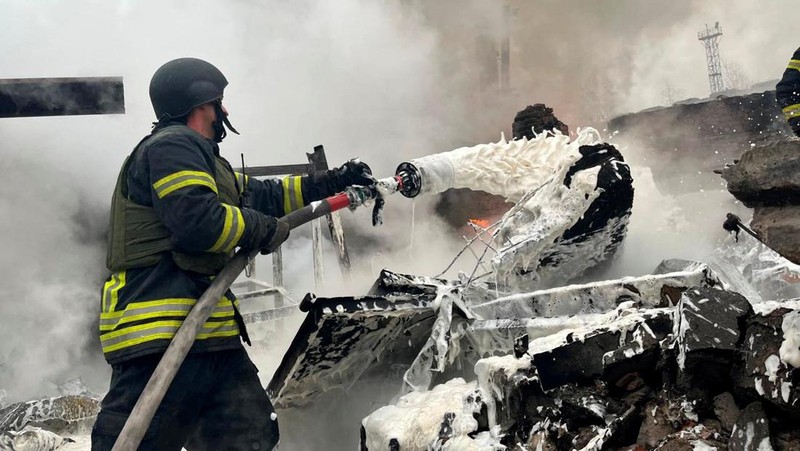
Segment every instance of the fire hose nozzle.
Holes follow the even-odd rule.
[[[420,194],[422,188],[421,175],[420,170],[413,164],[409,162],[402,162],[396,170],[396,177],[399,177],[399,187],[398,191],[404,196],[408,198],[413,198]]]

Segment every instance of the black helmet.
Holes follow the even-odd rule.
[[[222,97],[224,89],[228,83],[224,75],[213,65],[203,60],[195,58],[180,58],[167,62],[156,71],[151,80],[149,90],[151,100],[156,116],[159,121],[183,117],[196,107],[213,101]]]

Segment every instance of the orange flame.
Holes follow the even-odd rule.
[[[472,218],[474,219],[469,219],[468,222],[480,227],[484,229],[488,228],[491,224],[488,219]]]

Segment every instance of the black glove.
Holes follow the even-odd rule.
[[[262,214],[252,210],[243,209],[243,213],[247,213],[245,219],[246,223],[253,224],[252,228],[248,231],[239,243],[240,247],[247,250],[252,250],[259,249],[263,255],[274,252],[289,236],[290,229],[288,224],[273,217]]]
[[[369,186],[374,184],[374,180],[371,176],[371,170],[369,166],[356,158],[347,162],[339,168],[319,172],[309,175],[307,179],[308,183],[303,183],[302,187],[304,200],[312,201],[321,199],[343,191],[348,187],[354,185]]]
[[[338,168],[331,170],[332,175],[336,185],[337,191],[341,191],[350,186],[354,185],[369,186],[374,184],[374,179],[370,167],[356,158],[348,161]]]

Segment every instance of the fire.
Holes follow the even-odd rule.
[[[488,228],[491,224],[488,219],[472,218],[474,219],[469,219],[468,222],[473,224],[484,229]]]

